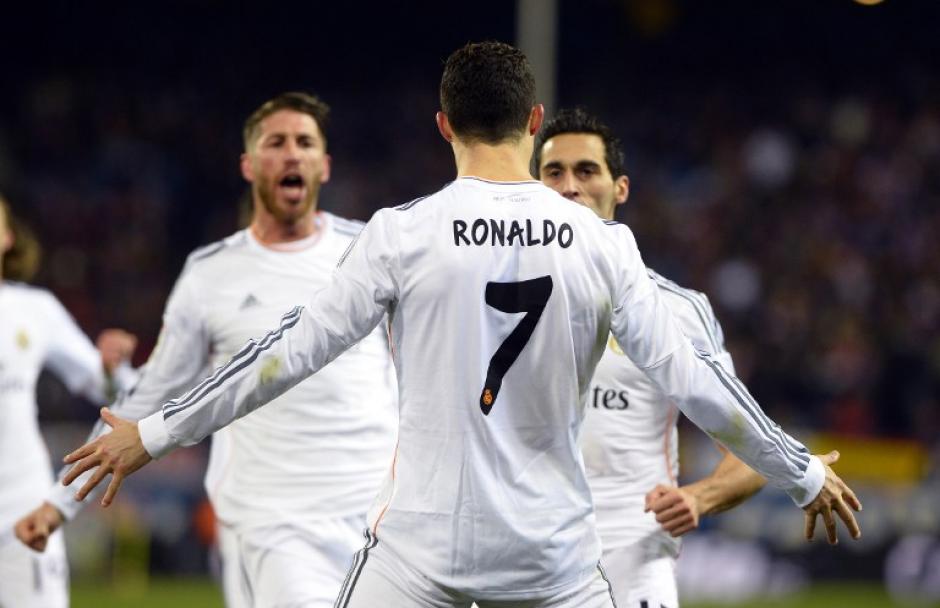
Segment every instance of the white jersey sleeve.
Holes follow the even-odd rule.
[[[696,349],[685,335],[666,305],[654,280],[647,274],[631,231],[624,225],[610,227],[618,232],[616,260],[619,264],[619,279],[613,287],[612,295],[614,306],[610,328],[627,355],[682,411],[689,419],[768,479],[771,484],[787,492],[798,506],[804,506],[813,500],[821,488],[825,478],[825,471],[821,462],[765,415],[744,386],[716,360],[711,352]]]
[[[398,260],[385,219],[386,211],[379,211],[366,226],[341,259],[331,283],[317,294],[309,305],[296,307],[285,314],[278,328],[258,340],[252,340],[225,365],[180,398],[167,402],[161,410],[138,422],[141,438],[149,454],[157,459],[174,447],[193,445],[234,420],[242,417],[286,391],[333,360],[375,328],[397,298],[396,275]]]
[[[707,296],[703,293],[686,288],[648,268],[647,273],[661,291],[667,295],[666,302],[675,316],[683,332],[692,342],[694,347],[707,352],[731,374],[735,373],[733,360],[726,347],[723,330]],[[668,297],[673,299],[676,304],[670,304]]]
[[[138,375],[136,384],[125,393],[111,408],[116,415],[125,419],[138,420],[154,412],[160,404],[189,387],[206,369],[208,361],[208,342],[198,295],[190,274],[184,270],[171,294],[164,313],[163,326],[156,345],[149,359]],[[90,499],[80,502],[74,499],[75,489],[56,483],[46,498],[68,519],[73,518],[84,505],[92,501],[102,490],[100,486]],[[100,419],[94,426],[89,436],[88,442],[110,430]],[[76,488],[81,487],[92,472],[87,472],[72,484]],[[58,475],[60,480],[70,467],[63,467]],[[189,260],[199,255],[199,250]]]
[[[50,340],[45,364],[64,383],[71,393],[82,396],[97,404],[105,403],[106,379],[100,354],[88,338],[77,325],[74,320],[57,299],[48,294],[42,299],[46,308],[45,319],[49,326]]]

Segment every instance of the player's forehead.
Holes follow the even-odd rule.
[[[581,162],[594,162],[603,166],[605,162],[605,149],[603,140],[599,135],[591,133],[563,133],[554,136],[547,140],[542,146],[541,166],[544,167],[550,164],[575,165]]]
[[[280,109],[262,119],[258,126],[258,138],[262,139],[275,135],[309,135],[322,140],[322,134],[316,120],[309,114],[290,109]]]

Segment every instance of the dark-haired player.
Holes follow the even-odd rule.
[[[391,463],[395,440],[396,387],[385,333],[377,330],[344,356],[258,412],[214,433],[205,486],[219,522],[219,545],[223,563],[223,588],[228,608],[330,607],[340,587],[352,554],[359,548],[367,509]],[[317,209],[318,192],[331,173],[325,132],[329,108],[320,99],[303,93],[285,93],[263,104],[246,120],[241,171],[252,189],[253,217],[249,228],[191,254],[166,306],[160,339],[134,392],[116,407],[121,414],[134,419],[145,417],[233,355],[250,338],[263,334],[291,305],[308,300],[327,283],[339,259],[363,226]],[[32,516],[52,522],[51,531],[81,508],[69,489],[60,486]],[[287,372],[271,362],[257,372],[261,383]],[[32,545],[43,541],[42,535],[22,535]]]
[[[692,484],[677,488],[678,452],[676,425],[678,410],[663,391],[634,364],[611,335],[591,382],[581,440],[587,478],[593,495],[599,536],[603,547],[603,560],[619,606],[652,606],[674,608],[678,606],[675,570],[681,535],[697,527],[701,516],[732,508],[762,488],[766,481],[718,443],[725,457],[711,475]],[[544,124],[536,139],[532,173],[564,197],[587,207],[604,220],[613,221],[616,207],[628,200],[629,184],[620,143],[604,123],[582,109],[563,110]],[[649,269],[649,273],[685,334],[699,349],[711,352],[714,359],[731,373],[735,368],[724,344],[723,333],[705,294],[681,287]]]
[[[628,227],[601,220],[530,177],[529,163],[544,110],[535,103],[534,77],[523,53],[502,43],[476,43],[455,51],[445,63],[437,125],[455,155],[458,178],[434,194],[376,213],[341,262],[333,281],[309,302],[286,313],[276,331],[248,344],[215,374],[136,425],[104,413],[114,432],[69,454],[74,467],[64,481],[95,469],[82,495],[114,471],[104,502],[109,503],[126,475],[177,446],[188,445],[258,407],[316,371],[372,330],[388,314],[400,389],[398,445],[395,462],[369,515],[366,546],[357,554],[336,605],[342,608],[450,606],[611,607],[614,600],[599,564],[601,551],[577,439],[590,380],[611,330],[626,354],[697,424],[722,441],[811,513],[837,511],[856,536],[858,529],[847,502],[859,506],[852,492],[817,458],[765,417],[738,381],[706,351],[696,350],[684,335],[645,268]]]

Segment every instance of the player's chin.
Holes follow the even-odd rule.
[[[279,200],[277,206],[279,219],[286,222],[296,221],[304,217],[310,210],[312,206],[311,201],[306,197],[301,198],[287,198]]]

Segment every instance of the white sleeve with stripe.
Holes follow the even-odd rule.
[[[259,340],[252,340],[225,365],[183,396],[166,403],[160,411],[140,421],[138,425],[144,446],[151,456],[158,458],[175,447],[193,445],[212,433],[270,401],[323,367],[365,336],[380,322],[397,297],[396,275],[398,260],[386,220],[386,211],[379,211],[342,258],[331,283],[316,295],[308,306],[294,308],[283,317],[279,327]]]
[[[786,491],[798,506],[804,506],[813,500],[819,492],[825,479],[825,470],[820,460],[808,453],[807,449],[766,416],[744,386],[709,353],[696,350],[684,334],[666,305],[656,284],[647,274],[631,231],[625,226],[610,227],[617,231],[614,257],[618,276],[614,278],[612,331],[624,351],[690,420],[769,480],[772,485]]]
[[[104,403],[107,383],[100,353],[57,299],[50,294],[46,297],[47,308],[45,318],[50,327],[49,334],[51,338],[46,363],[72,393],[80,395],[97,404]]]
[[[184,270],[168,300],[163,320],[163,326],[157,343],[133,388],[124,394],[111,408],[116,415],[125,419],[138,420],[158,410],[160,405],[168,399],[189,387],[206,370],[209,354],[209,339],[205,325],[205,319],[199,304],[198,287],[193,276]],[[54,505],[68,519],[73,518],[84,505],[94,501],[94,496],[100,493],[103,488],[99,486],[91,497],[81,502],[74,500],[75,488],[80,488],[91,475],[91,471],[84,474],[68,488],[56,483],[47,496],[47,501]],[[91,441],[110,430],[100,419],[94,426],[87,440]],[[64,467],[57,476],[61,479],[70,467]]]
[[[705,293],[683,287],[657,273],[651,269],[647,269],[647,273],[660,289],[678,302],[683,302],[682,306],[670,306],[678,321],[683,333],[693,341],[693,345],[699,344],[706,351],[731,374],[735,373],[733,360],[725,345],[723,330]]]

